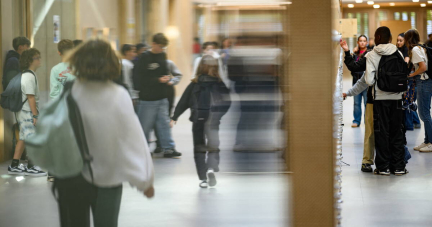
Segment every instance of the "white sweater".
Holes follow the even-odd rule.
[[[153,185],[153,164],[147,142],[127,90],[122,87],[111,82],[86,82],[77,80],[72,89],[72,94],[81,112],[85,132],[90,154],[93,156],[92,168],[94,177],[94,185],[102,187],[108,187],[117,186],[124,182],[128,182],[139,190],[144,191]],[[83,169],[83,176],[91,183],[91,178],[88,169]]]

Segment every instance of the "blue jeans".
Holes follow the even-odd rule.
[[[170,125],[169,108],[168,99],[161,99],[163,100],[151,101],[146,101],[140,100],[137,106],[137,114],[144,132],[145,136],[148,142],[150,137],[150,133],[155,129],[159,140],[162,150],[173,149],[175,146],[174,140],[172,138]]]
[[[417,82],[417,95],[418,109],[420,118],[424,123],[425,132],[425,136],[424,143],[428,143],[432,142],[432,121],[430,109],[431,109],[432,87],[432,79],[424,80],[417,79],[416,84]]]
[[[362,104],[362,97],[363,99],[364,105],[364,109],[366,109],[367,97],[367,90],[369,89],[366,89],[358,95],[356,96],[354,96],[354,118],[353,123],[357,123],[359,126],[361,122],[362,110],[361,108]]]
[[[417,111],[412,111],[407,109],[406,111],[405,109],[405,126],[406,130],[414,130],[414,124],[420,124],[420,121]],[[417,99],[417,86],[413,95],[413,101],[415,102]],[[413,86],[413,81],[411,78],[409,81],[409,87]]]

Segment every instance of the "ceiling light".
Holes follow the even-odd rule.
[[[359,3],[363,3],[363,0],[357,0],[354,2]]]
[[[428,4],[432,4],[432,1],[428,1]]]
[[[374,3],[374,1],[368,1],[367,4],[369,5],[373,5]]]
[[[422,3],[424,4],[420,4],[421,7],[426,7],[426,4]]]
[[[419,2],[419,0],[411,0],[414,2]]]
[[[354,4],[348,4],[348,8],[354,8]]]
[[[380,5],[373,5],[373,8],[380,8]]]
[[[390,3],[390,6],[395,6],[395,3]]]

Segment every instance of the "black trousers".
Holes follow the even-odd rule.
[[[206,121],[202,121],[194,122],[192,127],[194,148],[194,158],[196,166],[198,176],[200,180],[207,180],[206,173],[209,168],[212,168],[215,172],[219,171],[220,156],[219,155],[220,151],[219,146],[220,142],[219,137],[219,130],[220,120],[223,114],[215,113],[211,113],[209,117]]]
[[[405,168],[406,164],[404,160],[405,151],[404,147],[405,139],[405,135],[403,131],[403,120],[402,100],[374,100],[374,122],[375,142],[376,154],[375,161],[376,167],[380,170],[384,170],[388,168],[395,170],[402,170]]]
[[[55,185],[54,186],[57,192],[61,227],[90,227],[90,207],[93,215],[94,227],[117,227],[122,193],[122,185],[119,186],[108,188],[97,187],[89,183],[80,175],[80,176],[67,179],[57,179],[54,181]]]

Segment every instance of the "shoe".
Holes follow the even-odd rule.
[[[178,153],[175,149],[168,149],[170,150],[166,150],[164,153],[164,157],[167,158],[178,157],[182,155],[179,151]]]
[[[153,152],[154,153],[159,153],[163,152],[163,149],[161,147],[157,147]]]
[[[419,151],[425,153],[427,153],[432,152],[432,144],[431,144],[427,145],[427,146],[420,149]]]
[[[421,145],[414,147],[414,150],[419,151],[421,150],[419,149],[421,149],[428,146],[430,144],[422,143]]]
[[[395,170],[394,174],[397,176],[401,176],[406,174],[410,172],[405,168],[404,170]]]
[[[208,184],[206,180],[205,180],[203,181],[198,185],[202,188],[208,188]]]
[[[364,172],[373,172],[373,170],[370,164],[362,164],[361,171]]]
[[[25,175],[25,170],[21,168],[19,167],[21,166],[16,167],[8,166],[8,174],[15,175]]]
[[[360,124],[354,123],[350,126],[353,128],[356,128],[360,126],[358,125]]]
[[[47,176],[47,173],[43,171],[42,172],[38,166],[34,166],[30,168],[26,168],[25,173],[26,176]]]
[[[417,129],[421,129],[421,124],[414,124],[414,128]]]
[[[214,187],[217,183],[214,171],[211,169],[210,168],[207,172],[208,185],[211,187]]]
[[[377,175],[390,176],[390,171],[389,169],[381,170],[375,169],[374,172],[375,175]]]

